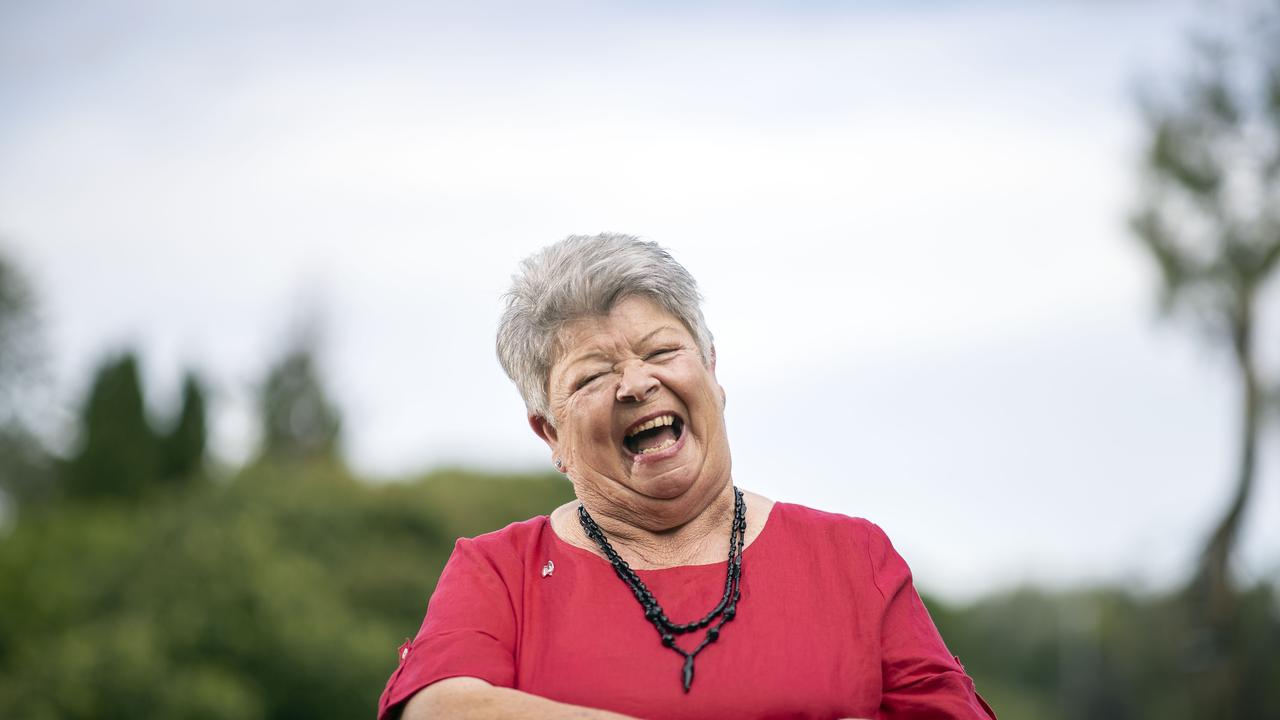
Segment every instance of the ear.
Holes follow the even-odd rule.
[[[543,416],[531,413],[527,417],[528,422],[533,432],[549,446],[554,453],[558,445],[558,436],[556,428]]]
[[[558,432],[551,422],[542,416],[530,413],[527,417],[529,425],[536,435],[546,443],[551,450],[556,470],[562,473],[567,473],[567,469],[561,462],[561,458],[557,457],[558,453]]]
[[[723,387],[719,382],[715,375],[716,363],[717,356],[714,344],[710,347],[710,358],[709,369],[718,389],[721,400],[722,412],[727,402],[726,392]]]

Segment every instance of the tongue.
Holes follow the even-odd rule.
[[[635,444],[637,451],[641,451],[660,446],[668,441],[674,442],[677,438],[671,425],[642,432],[635,437]]]

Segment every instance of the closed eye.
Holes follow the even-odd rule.
[[[576,383],[575,390],[580,390],[595,380],[603,376],[605,373],[595,373],[580,380]]]
[[[675,352],[680,348],[672,347],[670,348],[665,348],[654,351],[645,356],[645,360],[658,359]]]

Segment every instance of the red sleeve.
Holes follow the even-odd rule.
[[[496,686],[511,687],[514,683],[515,613],[508,588],[493,560],[481,552],[474,541],[463,538],[458,540],[431,597],[424,621],[415,639],[400,648],[400,665],[392,675],[379,701],[379,720],[398,717],[402,704],[418,691],[437,681],[452,677],[476,677]]]
[[[885,601],[881,635],[882,653],[883,691],[879,716],[883,720],[940,720],[995,719],[995,714],[977,694],[973,683],[955,657],[950,654],[913,585],[910,569],[878,526],[871,525],[868,547],[876,585]]]

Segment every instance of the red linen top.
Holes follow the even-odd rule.
[[[467,676],[559,701],[649,718],[995,718],[958,662],[947,649],[912,584],[910,570],[879,527],[869,521],[776,502],[763,529],[744,552],[737,615],[696,659],[692,688],[686,695],[681,684],[683,657],[663,645],[633,595],[604,558],[560,540],[543,515],[476,538],[459,540],[442,574],[417,637],[402,648],[400,662],[379,702],[379,718],[395,717],[406,700],[423,687],[448,677]],[[713,564],[637,571],[672,620],[678,623],[701,617],[718,603],[724,588],[726,561]],[[679,636],[678,644],[692,650],[706,630]]]

